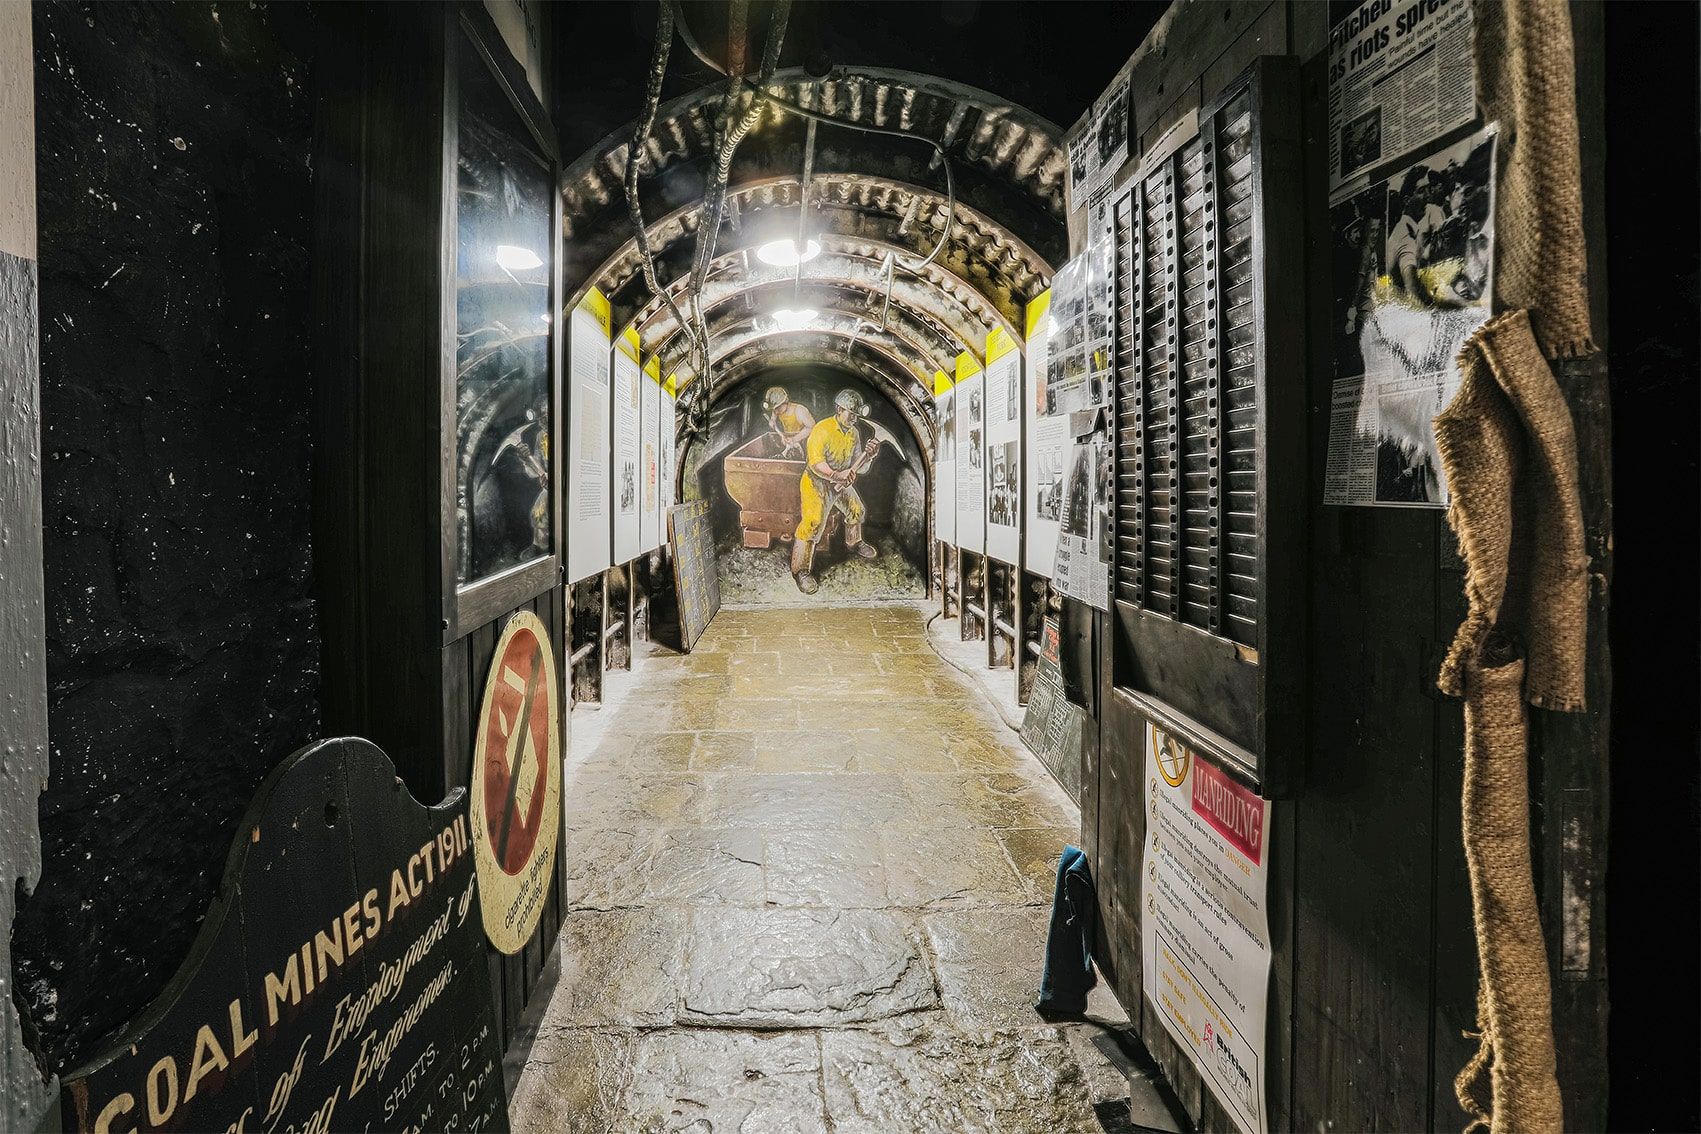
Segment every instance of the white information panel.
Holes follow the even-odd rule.
[[[1272,955],[1267,909],[1269,804],[1166,730],[1146,720],[1144,781],[1148,818],[1141,883],[1142,987],[1165,1027],[1245,1134],[1267,1134],[1269,1127],[1265,1086],[1267,997]]]
[[[616,341],[613,357],[612,401],[613,483],[613,556],[615,563],[626,563],[640,554],[642,477],[641,468],[641,372],[635,336],[629,332]]]
[[[641,489],[640,554],[650,551],[660,545],[660,454],[659,447],[660,385],[657,365],[653,359],[646,368],[641,384],[641,430],[640,467]]]
[[[610,368],[609,304],[594,288],[570,316],[568,332],[569,370],[569,403],[567,449],[567,557],[569,582],[576,582],[610,567],[609,384]]]
[[[934,523],[936,539],[954,546],[956,542],[956,480],[957,430],[956,399],[953,379],[943,371],[936,371],[934,387],[938,422],[934,466]]]
[[[1050,315],[1051,292],[1049,288],[1027,305],[1027,355],[1024,370],[1024,415],[1026,420],[1025,473],[1023,487],[1026,539],[1024,547],[1025,570],[1051,578],[1060,527],[1065,469],[1071,443],[1068,414],[1048,412],[1056,408],[1049,385],[1053,324]]]
[[[1016,565],[1021,546],[1020,524],[1022,469],[1021,443],[1023,394],[1022,387],[1022,354],[1018,343],[1002,328],[996,328],[987,336],[985,383],[986,417],[986,555],[1003,563]]]
[[[676,398],[670,387],[673,383],[671,378],[659,391],[658,462],[658,490],[660,499],[658,521],[659,542],[665,543],[668,539],[667,522],[669,510],[678,500],[675,486],[678,473],[676,465]]]
[[[985,463],[986,455],[986,415],[984,374],[971,355],[964,351],[957,361],[956,403],[958,458],[956,464],[956,543],[961,549],[984,555],[986,527]]]

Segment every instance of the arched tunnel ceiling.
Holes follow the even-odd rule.
[[[957,196],[949,243],[931,266],[909,273],[940,239],[948,212],[944,175],[929,144],[822,124],[818,127],[809,192],[808,231],[823,253],[803,265],[799,294],[792,291],[796,268],[771,268],[753,255],[761,243],[797,234],[807,128],[802,118],[770,105],[739,148],[732,166],[726,213],[701,301],[708,324],[717,382],[734,354],[844,364],[846,347],[881,358],[887,380],[927,392],[932,372],[966,349],[978,356],[991,328],[1018,329],[1026,303],[1043,290],[1068,247],[1063,215],[1064,155],[1056,127],[983,91],[915,74],[859,68],[813,80],[799,72],[780,72],[768,89],[813,110],[938,141],[951,156]],[[630,132],[624,131],[567,169],[563,184],[566,294],[576,301],[593,284],[611,299],[615,326],[636,325],[644,348],[690,384],[684,337],[666,304],[648,291],[629,221],[622,182]],[[722,88],[715,85],[662,107],[646,150],[639,190],[660,282],[683,308]],[[815,307],[821,319],[812,332],[776,330],[763,317],[780,307]],[[885,330],[880,330],[888,255],[897,257]]]

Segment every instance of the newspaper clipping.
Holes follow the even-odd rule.
[[[1114,550],[1113,515],[1114,450],[1099,419],[1101,415],[1089,411],[1073,417],[1076,438],[1070,457],[1054,570],[1053,582],[1060,593],[1103,611],[1109,611],[1110,577]]]
[[[1472,46],[1473,24],[1472,0],[1368,0],[1332,28],[1329,53],[1330,187],[1333,193],[1357,174],[1416,150],[1472,120],[1477,110]]]
[[[1087,199],[1106,183],[1126,161],[1129,155],[1130,115],[1130,75],[1125,72],[1096,101],[1083,129],[1067,143],[1070,179],[1070,201],[1078,204]]]
[[[1448,497],[1431,421],[1454,396],[1460,379],[1456,358],[1466,338],[1489,317],[1492,291],[1494,130],[1492,126],[1336,203],[1331,213],[1334,296],[1334,378],[1324,500],[1328,504],[1444,506]]]

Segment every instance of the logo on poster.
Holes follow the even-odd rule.
[[[488,678],[477,730],[471,778],[471,814],[483,920],[492,944],[507,954],[523,948],[541,916],[556,848],[560,791],[559,705],[554,659],[546,627],[529,611],[516,614],[506,626]]]

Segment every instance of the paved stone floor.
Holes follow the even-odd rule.
[[[550,996],[529,1023],[537,1035],[512,1092],[515,1130],[741,1131],[1086,1131],[1129,1129],[1128,1077],[1105,1057],[1107,1029],[1093,1022],[1053,1028],[1033,1012],[1056,857],[1078,831],[1078,814],[973,683],[932,650],[919,605],[721,611],[692,655],[650,655],[601,708],[576,711],[564,793],[571,900]],[[1111,1026],[1125,1020],[1112,997],[1098,992],[1091,1012]]]

